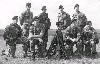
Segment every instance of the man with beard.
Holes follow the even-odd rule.
[[[80,12],[79,9],[79,5],[77,3],[74,7],[74,8],[76,12],[77,13],[74,13],[72,17],[73,17],[72,22],[75,22],[78,28],[79,26],[81,28],[81,30],[85,27],[87,19],[84,13]]]

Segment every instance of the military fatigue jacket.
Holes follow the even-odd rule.
[[[63,22],[63,26],[68,27],[71,23],[71,19],[69,14],[65,12],[61,13],[58,13],[58,22]]]
[[[15,23],[14,25],[13,23],[11,24],[5,28],[4,35],[3,34],[4,39],[11,40],[17,40],[17,38],[21,37],[21,32],[22,34],[21,30],[22,31],[20,26],[19,25]]]
[[[20,23],[22,26],[24,22],[27,23],[31,23],[32,22],[33,14],[31,11],[26,11],[22,13],[20,19]]]
[[[38,18],[39,18],[41,24],[42,23],[46,25],[46,29],[47,27],[49,29],[51,25],[50,19],[48,17],[48,13],[41,13]]]
[[[92,35],[91,34],[92,38],[94,38],[98,39],[98,36],[96,31],[92,26],[86,25],[83,30],[84,34],[85,33],[93,34]]]
[[[76,20],[77,26],[83,26],[83,28],[86,24],[87,19],[84,13],[83,13],[79,11],[79,13],[74,13],[72,17],[74,18],[71,20]]]
[[[29,32],[33,35],[40,35],[40,34],[42,30],[43,35],[45,31],[45,29],[44,31],[45,25],[41,23],[38,23],[36,26],[32,25],[29,30]]]
[[[84,32],[88,32],[92,33],[95,32],[95,29],[92,27],[88,25],[86,25],[83,30]]]

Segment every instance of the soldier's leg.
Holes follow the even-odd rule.
[[[12,45],[10,47],[10,52],[12,57],[15,58],[15,54],[16,48],[16,44]]]
[[[44,41],[43,44],[43,51],[44,51],[43,55],[45,56],[47,51],[46,46],[47,48],[47,41]]]
[[[85,44],[85,55],[88,56],[91,54],[91,48],[90,44]]]
[[[83,51],[84,47],[83,43],[78,42],[76,45],[78,55],[79,54],[83,54]]]
[[[67,49],[66,52],[66,58],[64,59],[70,59],[70,58],[73,54],[73,44],[69,44]]]
[[[38,50],[38,57],[42,57],[40,58],[45,57],[43,55],[44,51],[44,47],[42,42],[39,42],[39,40],[37,40],[37,44]]]
[[[96,49],[96,44],[95,43],[91,43],[92,49],[92,54],[97,54]]]
[[[27,54],[28,49],[28,45],[26,44],[24,44],[23,49],[23,50],[25,53],[24,52],[24,57],[25,57],[29,56]]]
[[[47,27],[46,31],[44,39],[43,38],[44,44],[44,52],[47,52],[47,48],[46,50],[48,39],[48,29]]]
[[[54,56],[54,58],[59,60],[61,56],[61,48],[59,44],[57,44],[55,52],[56,52]]]
[[[31,50],[33,54],[32,55],[32,59],[35,60],[35,46],[36,40],[34,39],[35,40],[31,40],[30,43],[32,44],[31,47],[32,50]]]

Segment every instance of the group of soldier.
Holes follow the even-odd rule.
[[[50,58],[52,57],[57,58],[55,57],[68,59],[70,58],[74,55],[78,55],[80,57],[83,55],[89,56],[93,54],[95,57],[95,54],[97,54],[96,48],[96,44],[100,43],[99,42],[98,36],[96,31],[92,26],[92,22],[87,20],[86,15],[79,11],[79,6],[77,3],[74,7],[74,8],[76,12],[77,13],[74,13],[72,17],[73,17],[71,21],[69,14],[63,11],[63,9],[64,9],[62,5],[59,6],[60,11],[61,11],[58,16],[58,22],[56,24],[58,28],[58,30],[57,30],[55,35],[51,43],[51,45],[49,49],[48,48],[47,57]],[[74,53],[73,50],[73,46],[76,45],[77,50]]]
[[[59,56],[60,58],[63,57],[68,58],[73,55],[73,47],[75,43],[77,48],[76,52],[78,52],[78,54],[83,54],[84,46],[85,44],[85,48],[87,51],[91,49],[91,45],[92,47],[92,53],[94,54],[98,53],[96,51],[96,44],[99,43],[98,40],[97,34],[95,30],[92,26],[92,22],[87,20],[86,15],[79,11],[79,6],[77,3],[74,7],[74,9],[77,11],[75,12],[77,13],[73,14],[73,18],[71,21],[70,15],[64,11],[64,9],[62,5],[59,6],[60,13],[58,13],[58,22],[56,22],[56,24],[58,28],[54,37],[48,50],[46,49],[48,40],[48,29],[50,29],[51,23],[49,18],[48,17],[48,13],[46,13],[46,6],[43,6],[41,10],[42,10],[42,14],[41,12],[39,16],[37,16],[33,17],[33,13],[30,11],[31,5],[31,3],[26,3],[26,7],[27,9],[24,13],[23,12],[19,18],[20,22],[20,25],[17,24],[18,20],[18,16],[15,16],[11,19],[14,21],[10,25],[5,28],[5,31],[3,36],[5,41],[6,41],[6,45],[9,45],[9,52],[13,58],[15,58],[16,44],[23,44],[23,48],[24,52],[25,52],[24,57],[26,57],[28,56],[27,52],[30,51],[32,52],[32,57],[34,60],[37,53],[38,55],[38,57],[48,57],[48,58],[54,55],[56,56],[59,52]],[[37,45],[37,50],[35,49],[35,45]],[[90,52],[87,52],[88,56],[89,55],[88,53]],[[20,26],[21,24],[21,28]],[[91,35],[92,33],[92,37]],[[94,41],[95,39],[95,43]]]

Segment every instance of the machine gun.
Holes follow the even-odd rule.
[[[59,28],[56,32],[56,34],[54,36],[53,41],[52,39],[51,44],[47,52],[47,53],[46,57],[51,58],[49,57],[54,56],[55,59],[56,57],[60,58],[60,52],[63,48],[63,35],[60,29]]]

